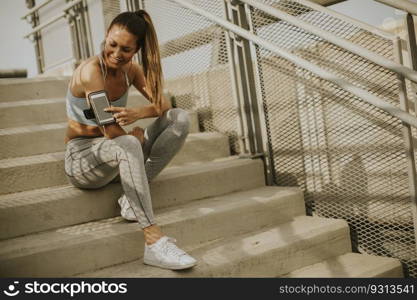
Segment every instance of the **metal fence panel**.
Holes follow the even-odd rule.
[[[170,1],[150,1],[144,1],[146,11],[150,13],[155,25],[161,47],[162,62],[166,89],[175,96],[178,107],[197,111],[201,130],[221,132],[227,134],[230,140],[232,153],[239,153],[238,136],[238,117],[235,103],[233,98],[226,45],[224,31],[214,23]],[[219,16],[224,16],[223,1],[210,1],[194,0],[193,3]]]
[[[411,276],[417,276],[417,264],[406,160],[401,122],[383,111],[368,104],[331,83],[321,79],[310,72],[300,68],[260,47],[256,49],[259,63],[263,93],[263,103],[267,115],[269,140],[272,150],[276,185],[297,185],[303,188],[308,209],[312,214],[346,219],[351,226],[353,246],[360,252],[399,258],[405,263]],[[282,20],[277,19],[255,9],[251,9],[254,29],[257,35],[325,69],[359,87],[399,107],[399,90],[396,74]],[[323,11],[316,11],[296,1],[261,0],[263,2],[390,59],[394,60],[393,42],[346,22],[339,20]]]

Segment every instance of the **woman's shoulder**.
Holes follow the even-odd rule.
[[[101,72],[99,60],[97,56],[93,56],[84,61],[74,70],[73,75],[71,81],[71,89],[73,93],[78,94],[83,94],[85,86],[101,77]]]
[[[74,70],[72,78],[73,81],[79,84],[85,82],[83,83],[88,82],[93,79],[100,75],[101,77],[101,70],[99,60],[97,56],[93,56],[84,61]]]
[[[100,64],[99,59],[97,56],[93,56],[84,61],[77,67],[76,72],[78,72],[82,78],[91,75],[96,75],[101,72]]]

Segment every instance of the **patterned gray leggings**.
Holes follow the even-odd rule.
[[[70,140],[67,144],[65,159],[65,172],[70,183],[79,188],[96,189],[104,186],[111,182],[119,175],[123,191],[133,210],[142,229],[155,223],[149,187],[149,182],[160,173],[165,166],[169,163],[182,147],[188,134],[189,126],[189,120],[188,113],[182,109],[174,108],[167,111],[158,119],[145,129],[145,139],[143,147],[133,135],[125,135],[112,139],[101,137],[92,138],[88,137],[81,137]]]

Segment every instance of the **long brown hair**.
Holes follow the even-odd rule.
[[[163,78],[158,40],[154,26],[150,16],[145,10],[139,10],[134,12],[124,12],[115,17],[109,26],[108,30],[109,32],[113,25],[118,25],[126,28],[129,32],[137,37],[137,49],[141,51],[141,56],[147,91],[151,101],[155,106],[159,115],[161,112],[163,85]]]

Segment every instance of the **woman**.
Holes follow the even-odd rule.
[[[119,200],[122,209],[121,214],[125,219],[137,221],[144,232],[145,242],[144,263],[168,269],[183,269],[195,266],[196,260],[177,247],[174,239],[164,236],[154,219],[149,187],[149,183],[170,161],[182,146],[188,133],[189,121],[187,113],[181,109],[173,109],[169,103],[162,95],[162,72],[157,37],[150,17],[143,9],[135,12],[125,12],[118,15],[112,22],[108,28],[102,54],[90,58],[77,67],[70,82],[67,97],[68,126],[65,141],[67,145],[65,161],[65,171],[70,182],[76,187],[90,189],[101,188],[120,175],[123,193]],[[106,90],[111,104],[107,111],[112,112],[116,123],[98,126],[94,119],[87,119],[82,111],[89,109],[86,98],[90,92]],[[146,106],[129,109],[124,107],[126,103],[128,90],[131,83],[152,103]],[[143,118],[158,117],[155,122],[144,130],[138,126],[128,133],[121,127]],[[133,57],[140,49],[143,67],[133,61]]]

